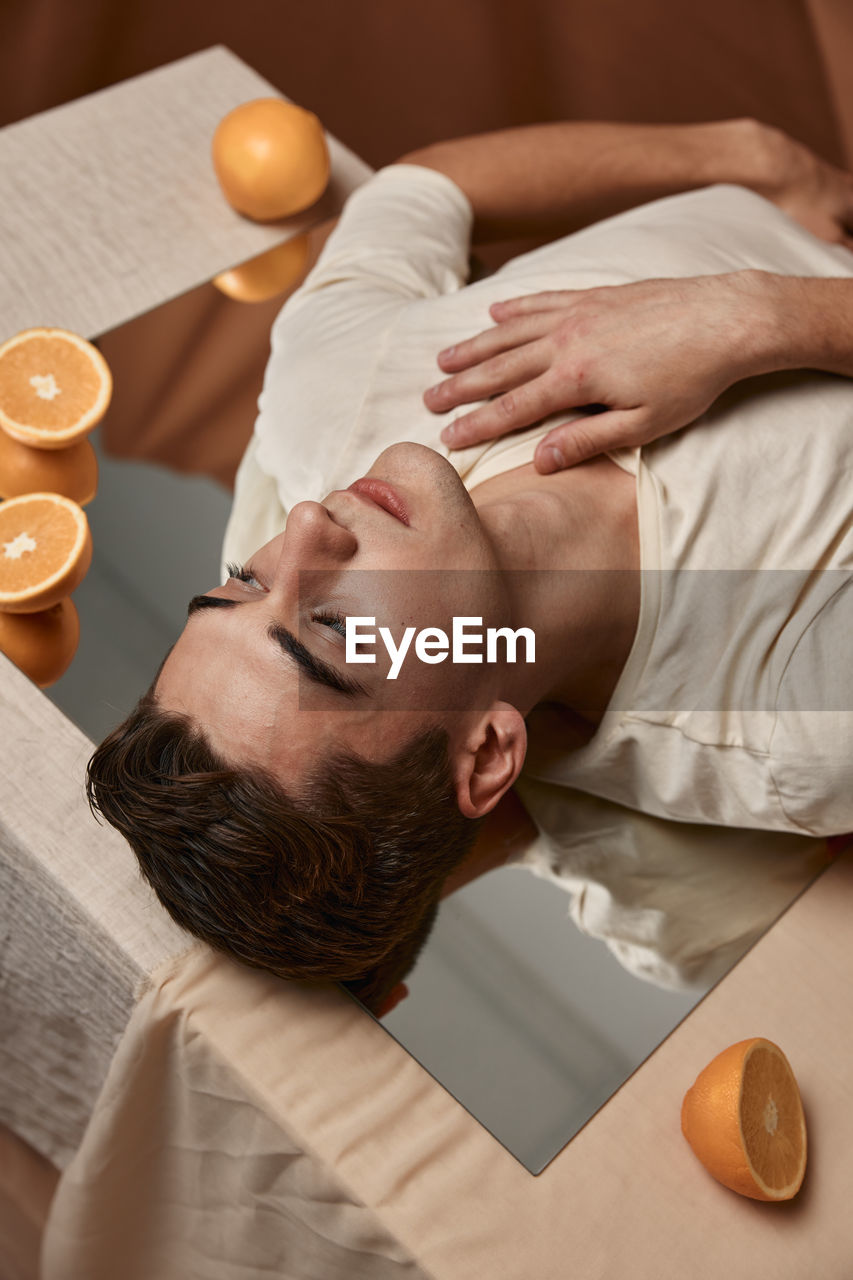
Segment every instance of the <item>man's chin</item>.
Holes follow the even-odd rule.
[[[419,491],[422,495],[434,494],[439,500],[443,509],[447,503],[460,502],[464,508],[474,505],[457,471],[447,458],[435,450],[423,444],[408,441],[389,446],[374,461],[367,474],[372,477],[400,485],[401,492]]]
[[[421,466],[450,465],[444,457],[435,450],[423,444],[411,441],[405,441],[392,444],[382,451],[371,465],[367,474],[379,478],[386,478],[380,474],[381,468],[391,465],[397,473],[398,468],[408,468]]]

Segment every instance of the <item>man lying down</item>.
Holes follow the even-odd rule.
[[[380,172],[352,196],[317,265],[277,318],[255,434],[240,469],[226,543],[228,580],[191,601],[186,628],[136,709],[91,759],[89,801],[127,837],[163,904],[182,926],[241,960],[288,977],[343,981],[379,1013],[393,1006],[445,892],[498,865],[520,861],[570,887],[575,918],[637,971],[669,984],[711,978],[773,918],[824,857],[824,838],[853,830],[853,684],[850,673],[853,439],[853,255],[845,245],[853,215],[853,181],[778,132],[746,120],[694,126],[546,125],[433,145]],[[475,240],[530,234],[559,238],[466,285],[473,225]],[[454,427],[448,413],[476,401]]]

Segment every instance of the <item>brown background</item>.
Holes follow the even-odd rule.
[[[716,0],[705,7],[680,0],[308,0],[123,0],[0,0],[0,124],[10,122],[217,43],[225,44],[294,100],[316,111],[328,129],[375,167],[440,137],[541,120],[577,118],[646,121],[693,121],[751,114],[784,128],[836,164],[853,160],[853,30],[852,0]],[[103,432],[111,451],[158,458],[180,469],[205,471],[227,484],[250,432],[266,354],[269,326],[280,302],[247,306],[226,301],[207,287],[102,340],[115,375],[117,396]]]

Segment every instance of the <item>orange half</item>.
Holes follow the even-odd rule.
[[[112,392],[112,377],[106,361],[93,345],[72,332],[60,329],[38,328],[22,331],[0,346],[0,426],[13,438],[25,444],[45,449],[63,448],[81,438],[101,420],[109,404]]]
[[[98,464],[94,449],[89,439],[82,439],[64,448],[47,450],[22,444],[0,428],[0,500],[37,492],[54,492],[70,498],[83,506],[94,498],[97,490]]]
[[[29,614],[12,614],[0,612],[0,650],[39,687],[44,688],[54,684],[67,670],[77,650],[80,633],[79,617],[73,601],[66,597],[50,608]]]
[[[805,1120],[797,1081],[783,1051],[771,1041],[759,1037],[738,1042],[722,1052],[707,1065],[684,1097],[681,1118],[683,1133],[699,1160],[717,1181],[744,1196],[765,1201],[791,1199],[800,1188],[805,1173],[807,1149]]]
[[[81,507],[75,501],[54,493],[34,493],[14,498],[0,504],[0,611],[12,613],[30,613],[49,608],[74,591],[88,571],[92,555],[92,539],[87,519]]]

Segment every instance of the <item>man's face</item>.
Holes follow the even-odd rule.
[[[474,505],[453,468],[436,452],[414,443],[387,448],[353,489],[333,492],[321,502],[299,502],[290,513],[285,531],[254,554],[244,567],[243,580],[233,577],[198,601],[157,682],[156,697],[163,710],[185,713],[203,728],[213,748],[232,764],[261,764],[293,791],[333,751],[350,750],[368,760],[387,760],[418,732],[435,724],[462,728],[456,709],[479,705],[492,694],[493,667],[419,662],[412,647],[395,680],[386,679],[391,663],[383,643],[362,651],[376,653],[375,665],[345,662],[344,620],[348,616],[373,617],[399,642],[406,627],[438,627],[450,634],[453,615],[482,616],[484,625],[501,625],[507,607],[500,575]]]

